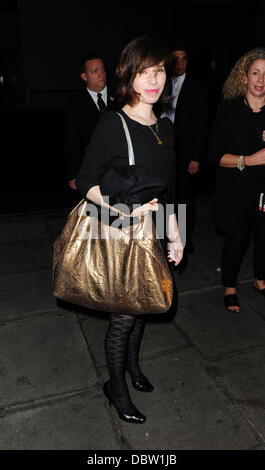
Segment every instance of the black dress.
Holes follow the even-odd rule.
[[[126,122],[130,133],[134,152],[136,172],[140,169],[139,174],[140,184],[147,187],[154,181],[159,181],[165,190],[159,194],[154,189],[144,190],[139,194],[141,205],[157,197],[161,205],[170,204],[172,208],[166,214],[175,213],[175,182],[176,168],[174,142],[174,126],[168,118],[158,118],[159,137],[162,141],[162,145],[158,144],[156,137],[147,125],[143,125],[128,117],[123,111],[119,110]],[[111,111],[103,114],[100,118],[86,150],[86,154],[76,181],[77,190],[85,197],[89,189],[100,184],[101,177],[111,165],[120,166],[128,166],[128,146],[121,120],[116,112]],[[171,307],[165,317],[170,318],[175,314],[177,306],[177,291],[173,275],[173,299]],[[167,239],[158,234],[165,254],[167,251]],[[164,217],[163,233],[166,234],[166,218]],[[169,263],[170,269],[173,270],[173,263]],[[152,126],[155,132],[157,126]]]
[[[159,145],[155,136],[149,126],[141,124],[130,118],[121,110],[119,112],[125,118],[131,137],[135,159],[135,169],[138,179],[138,185],[144,188],[139,194],[139,203],[143,204],[157,197],[162,204],[175,204],[175,167],[174,134],[173,125],[168,118],[159,118],[158,122],[159,136],[162,141],[162,145]],[[77,188],[81,194],[85,197],[89,189],[94,186],[99,185],[102,177],[107,170],[112,166],[119,167],[128,167],[128,151],[127,142],[120,117],[114,112],[107,112],[102,115],[92,136],[89,144],[86,150],[86,154],[76,181]],[[156,190],[152,187],[154,181],[161,187],[159,195]],[[151,126],[156,133],[156,126]]]

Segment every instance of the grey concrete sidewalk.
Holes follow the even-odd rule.
[[[247,253],[240,273],[239,292],[242,308],[241,315],[230,314],[223,308],[220,275],[218,269],[222,238],[216,235],[210,219],[210,196],[201,196],[199,200],[196,232],[194,237],[195,251],[189,258],[186,270],[181,274],[175,272],[179,292],[178,309],[172,322],[159,319],[148,322],[141,352],[143,370],[155,386],[153,394],[142,394],[129,387],[135,404],[147,417],[146,423],[140,426],[124,423],[118,417],[114,409],[108,407],[102,392],[102,386],[108,374],[104,357],[103,342],[108,322],[107,315],[64,308],[52,297],[51,282],[52,244],[65,222],[67,210],[0,217],[0,224],[0,382],[0,449],[21,449],[130,450],[265,449],[265,392],[264,373],[265,351],[265,300],[252,289],[251,280],[252,274],[251,251]]]

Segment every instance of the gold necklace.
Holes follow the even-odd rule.
[[[151,125],[146,124],[148,125],[148,126],[155,136],[159,145],[162,145],[162,141],[159,136],[159,133],[158,124],[156,120],[155,125],[156,125],[156,129],[157,133],[152,129]],[[134,112],[136,111],[131,111],[133,115],[134,114],[137,117],[145,121],[147,120],[136,113]]]
[[[148,126],[155,136],[159,145],[162,145],[162,141],[159,136],[159,133],[158,124],[156,121],[155,126],[156,124],[156,129],[157,133],[153,130],[151,126],[149,124]]]

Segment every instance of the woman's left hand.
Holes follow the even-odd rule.
[[[181,261],[183,257],[183,247],[182,249],[176,250],[168,250],[168,261],[170,262],[174,262],[174,265],[177,266]],[[172,259],[172,254],[175,259]]]
[[[265,141],[265,129],[262,134],[262,140]]]

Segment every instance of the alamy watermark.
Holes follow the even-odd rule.
[[[120,214],[128,214],[131,212],[127,205],[121,203],[113,205],[110,209],[95,205],[91,202],[85,202],[79,208],[78,214],[81,219],[78,227],[78,231],[81,239],[87,239],[89,238],[96,239],[100,236],[101,239],[118,239],[124,236],[123,234],[127,232],[129,237],[135,239],[143,238],[147,239],[152,237],[152,228],[154,223],[156,231],[155,235],[157,239],[175,238],[169,230],[169,216],[174,214],[175,210],[173,204],[169,204],[163,205],[158,202],[158,210],[153,212],[149,211],[147,215],[139,217],[130,217],[130,221],[126,215],[122,216]],[[178,224],[178,234],[175,234],[176,238],[180,237],[183,247],[186,243],[186,204],[178,204],[176,213]],[[132,210],[134,210],[141,206],[135,203]],[[104,196],[104,201],[108,203],[108,198]],[[139,230],[143,223],[144,230]],[[124,229],[122,234],[118,229]],[[100,220],[101,224],[96,223]]]

